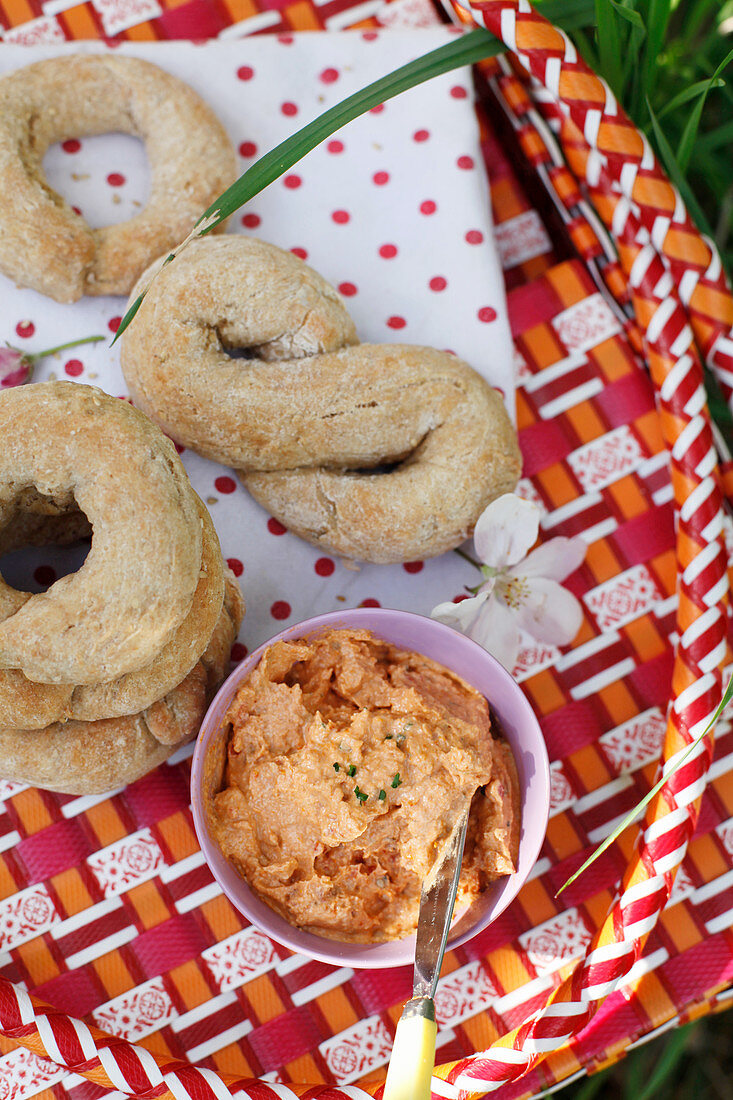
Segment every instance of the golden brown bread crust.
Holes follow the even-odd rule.
[[[0,530],[13,523],[21,496],[30,487],[64,507],[82,511],[94,527],[93,546],[79,571],[57,581],[47,592],[31,595],[15,591],[0,578],[0,668],[19,668],[28,678],[47,683],[93,684],[108,681],[145,667],[156,657],[188,615],[199,580],[202,544],[202,525],[196,497],[172,443],[138,410],[98,389],[71,382],[46,382],[0,392]]]
[[[514,488],[522,466],[516,436],[499,395],[464,362],[431,348],[358,344],[352,322],[337,294],[319,275],[289,253],[253,239],[233,236],[195,241],[158,274],[122,342],[122,366],[133,399],[173,437],[207,457],[236,467],[251,494],[299,536],[336,553],[379,563],[435,556],[465,540],[484,507],[494,498]],[[248,348],[251,360],[229,357],[227,348]],[[146,284],[159,262],[143,275],[132,297]]]
[[[168,758],[177,747],[195,737],[208,705],[228,670],[229,653],[241,620],[243,607],[238,585],[230,571],[226,569],[226,593],[224,603],[208,647],[200,659],[182,682],[163,698],[139,713],[91,722],[72,721],[53,724],[42,730],[0,729],[0,773],[4,778],[71,794],[95,794],[116,788],[132,782]]]
[[[0,728],[16,725],[24,729],[41,729],[54,723],[73,719],[87,722],[105,718],[114,718],[144,710],[173,690],[192,669],[208,646],[220,614],[224,592],[224,568],[217,536],[208,512],[202,502],[196,497],[203,530],[203,550],[199,580],[190,611],[172,638],[153,661],[143,668],[110,682],[84,686],[65,684],[46,684],[30,681],[18,670],[0,669]]]
[[[212,111],[189,86],[147,61],[108,54],[77,54],[37,62],[0,78],[0,178],[3,182],[3,202],[0,211],[0,269],[19,285],[30,287],[59,301],[70,302],[86,295],[126,294],[145,267],[159,254],[169,250],[187,235],[204,209],[237,178],[233,145]],[[92,230],[46,182],[42,163],[45,152],[56,141],[113,131],[127,132],[144,140],[151,171],[151,194],[147,206],[130,221]]]

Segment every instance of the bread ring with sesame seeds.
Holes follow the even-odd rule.
[[[134,401],[176,440],[212,459],[234,467],[251,494],[292,531],[316,545],[346,557],[385,563],[432,557],[454,547],[469,536],[480,513],[492,499],[514,488],[522,468],[517,438],[499,393],[468,365],[450,354],[425,347],[359,344],[352,321],[338,295],[322,277],[290,253],[254,239],[235,235],[193,241],[170,265],[152,265],[131,293],[133,301],[157,270],[138,312],[122,339],[121,366]],[[244,360],[229,354],[234,348],[246,351]]]
[[[39,61],[0,78],[0,176],[4,198],[0,208],[0,270],[21,286],[30,287],[60,302],[73,302],[83,295],[127,294],[148,263],[186,238],[202,211],[236,179],[236,156],[230,139],[209,106],[185,83],[145,60],[108,54],[75,54]],[[94,229],[46,182],[42,157],[54,142],[114,131],[131,134],[144,141],[151,171],[150,199],[144,209],[128,221]]]

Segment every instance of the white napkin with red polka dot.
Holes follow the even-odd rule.
[[[512,350],[501,272],[491,227],[488,190],[473,108],[471,74],[465,68],[415,88],[348,125],[248,204],[233,220],[229,232],[249,232],[299,254],[340,289],[363,341],[417,343],[452,349],[503,391],[513,414]],[[148,59],[190,83],[214,108],[239,150],[241,169],[319,113],[383,75],[450,40],[456,32],[444,27],[414,31],[319,33],[255,37],[197,45],[181,42],[122,44],[117,52]],[[367,602],[425,613],[477,581],[479,575],[455,554],[402,566],[356,566],[325,555],[286,531],[254,502],[229,471],[187,451],[182,455],[192,482],[211,510],[225,555],[240,578],[248,607],[237,652],[256,646],[284,626],[311,615]],[[112,135],[70,140],[50,150],[44,163],[51,183],[95,226],[124,219],[141,209],[148,187],[147,163],[140,143],[128,136]],[[16,287],[0,275],[0,338],[32,352],[89,334],[113,332],[126,303],[122,298],[87,299],[65,306]],[[103,344],[81,347],[40,363],[35,378],[68,377],[95,384],[115,395],[126,393],[116,349]],[[9,582],[35,570],[39,583],[68,568],[68,553],[48,549],[24,553],[2,567]],[[103,43],[80,43],[66,46],[0,47],[0,73],[58,53],[104,51]]]

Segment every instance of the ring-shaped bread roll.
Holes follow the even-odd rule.
[[[111,790],[132,782],[168,758],[177,746],[195,737],[210,701],[227,672],[230,651],[242,617],[243,607],[237,582],[227,569],[225,600],[208,647],[184,680],[164,697],[140,713],[90,722],[73,721],[53,724],[42,730],[0,729],[0,775],[4,778],[71,794],[93,794]]]
[[[79,571],[57,580],[44,594],[19,592],[0,580],[0,668],[19,669],[30,680],[79,685],[105,683],[145,667],[159,654],[189,613],[198,583],[202,550],[202,523],[196,497],[173,445],[139,410],[97,389],[71,382],[46,382],[0,392],[0,530],[13,523],[24,493],[30,492],[60,511],[83,511],[94,530],[90,552]]]
[[[61,302],[73,301],[84,295],[127,294],[145,266],[185,238],[204,209],[236,179],[236,158],[231,142],[213,112],[189,86],[147,61],[108,54],[78,54],[37,62],[0,78],[0,177],[3,181],[3,200],[0,206],[0,270],[21,286],[28,286]],[[144,140],[151,172],[151,194],[145,209],[127,221],[93,230],[46,182],[42,160],[50,144],[67,139],[121,130]]]
[[[220,614],[224,595],[224,568],[217,536],[210,516],[204,505],[196,497],[202,524],[203,546],[199,581],[190,611],[161,653],[147,666],[110,682],[93,685],[49,684],[30,681],[17,669],[0,669],[0,729],[14,725],[22,729],[40,729],[58,722],[73,720],[87,722],[124,716],[147,708],[174,689],[193,668],[207,647]],[[0,531],[0,551],[2,547],[2,535]]]
[[[469,536],[481,511],[495,497],[514,488],[522,466],[516,436],[499,394],[465,363],[450,354],[423,347],[357,344],[353,324],[336,292],[319,275],[291,254],[254,239],[233,236],[195,241],[157,275],[122,343],[122,366],[133,400],[175,438],[207,457],[237,468],[245,485],[269,511],[304,539],[337,553],[378,563],[437,556]],[[246,348],[248,359],[232,358],[227,352]]]

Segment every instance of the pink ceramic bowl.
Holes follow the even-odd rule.
[[[525,696],[506,670],[480,646],[446,625],[416,614],[380,608],[363,608],[323,614],[287,628],[247,657],[232,673],[217,694],[203,722],[194,753],[192,769],[192,806],[196,831],[210,869],[232,903],[251,922],[275,940],[294,951],[337,966],[381,968],[407,964],[414,958],[415,937],[373,945],[333,941],[301,930],[289,924],[254,893],[221,852],[209,831],[203,804],[214,792],[212,779],[206,777],[205,761],[209,752],[215,753],[223,718],[239,686],[257,664],[267,644],[335,628],[364,628],[398,647],[422,653],[456,672],[488,698],[512,747],[518,771],[522,801],[522,821],[517,872],[494,882],[486,892],[454,922],[448,947],[457,947],[488,926],[513,900],[531,872],[544,838],[548,819],[550,784],[547,752],[539,725]]]

